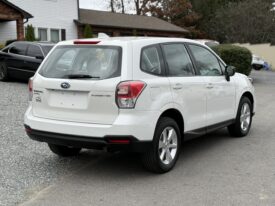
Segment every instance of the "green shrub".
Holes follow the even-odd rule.
[[[2,44],[0,44],[0,50],[4,48],[5,46]]]
[[[212,48],[224,61],[227,65],[230,65],[236,67],[236,71],[243,74],[248,75],[250,74],[252,69],[251,65],[252,59],[252,53],[247,49],[246,48],[234,45],[224,44],[225,45],[220,45],[213,48]]]
[[[92,38],[93,36],[93,34],[91,26],[87,24],[86,26],[85,24],[84,31],[84,38]]]
[[[35,41],[36,40],[33,26],[31,25],[27,25],[26,32],[25,40],[28,41]]]

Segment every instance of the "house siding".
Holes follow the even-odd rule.
[[[46,28],[47,32],[48,40],[52,40],[50,38],[51,34],[50,29],[59,29],[59,39],[61,39],[61,29],[66,29],[66,39],[73,39],[77,38],[77,27],[73,20],[78,18],[78,4],[77,0],[23,0],[25,1],[19,0],[8,0],[12,3],[33,15],[35,17],[28,20],[30,21],[24,25],[32,24],[35,29],[35,35],[38,39],[38,28]],[[10,39],[16,39],[16,21],[6,22],[0,23],[0,42],[4,42]]]

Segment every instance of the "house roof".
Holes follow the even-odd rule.
[[[15,5],[10,2],[6,0],[0,0],[0,2],[1,2],[9,6],[23,15],[25,19],[33,18],[33,16],[29,13]]]
[[[79,9],[79,20],[75,21],[81,24],[89,24],[93,26],[111,27],[120,28],[125,28],[149,30],[160,31],[171,32],[184,33],[189,32],[189,31],[183,28],[177,26],[165,21],[155,17],[126,14],[108,12],[104,11],[91,10],[83,9]]]

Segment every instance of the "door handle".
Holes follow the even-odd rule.
[[[173,88],[175,90],[179,90],[183,88],[183,85],[179,83],[178,83],[174,85]]]
[[[208,83],[206,86],[207,89],[211,89],[215,86],[211,83]]]

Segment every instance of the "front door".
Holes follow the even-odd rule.
[[[230,81],[226,81],[224,74],[224,65],[211,51],[206,48],[202,46],[193,44],[189,44],[188,46],[192,54],[195,61],[196,67],[198,73],[204,80],[206,84],[207,96],[207,126],[213,125],[234,119],[235,115],[235,89],[234,78]]]

